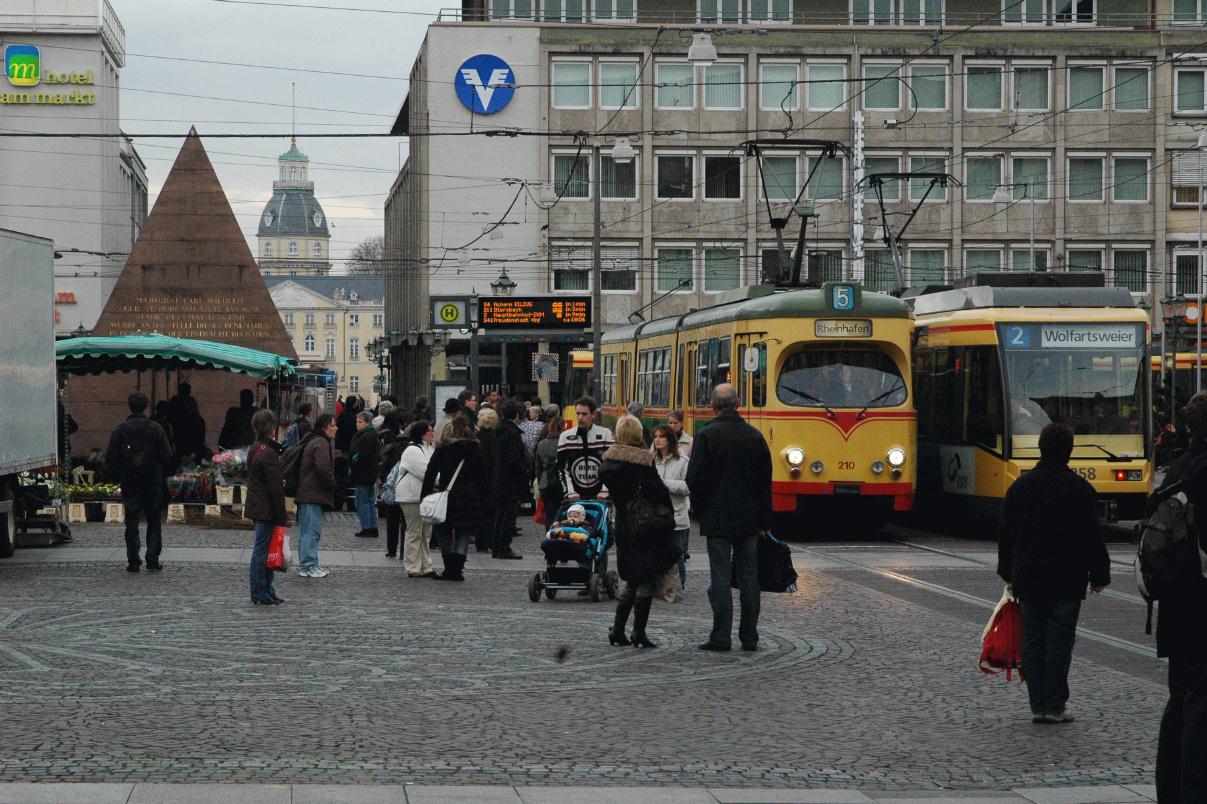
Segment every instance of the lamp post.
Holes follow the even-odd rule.
[[[1202,331],[1204,280],[1203,258],[1204,254],[1203,216],[1204,206],[1204,189],[1203,166],[1204,154],[1207,149],[1207,127],[1200,133],[1196,146],[1198,154],[1197,164],[1198,172],[1198,234],[1196,263],[1197,279],[1197,295],[1196,302],[1198,310],[1196,321],[1196,345],[1195,386],[1196,394],[1202,390],[1201,364],[1202,360]]]
[[[499,296],[510,296],[514,293],[517,283],[510,278],[504,267],[496,280],[490,283],[492,294]],[[507,379],[508,375],[507,354],[507,344],[505,338],[500,338],[500,367],[501,375],[500,392],[505,394],[509,386]]]

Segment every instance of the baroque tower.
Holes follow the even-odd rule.
[[[330,273],[330,234],[325,213],[315,197],[313,182],[309,180],[309,158],[298,149],[295,138],[291,138],[291,148],[278,157],[279,177],[273,184],[273,195],[260,216],[258,232],[257,261],[264,276],[291,276],[326,275]]]

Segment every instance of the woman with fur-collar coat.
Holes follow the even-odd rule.
[[[673,531],[637,533],[626,519],[627,504],[640,494],[650,502],[672,508],[671,497],[653,465],[653,456],[643,445],[642,426],[636,418],[625,415],[617,421],[614,444],[604,454],[599,476],[616,510],[614,537],[618,573],[626,584],[619,598],[613,627],[609,632],[609,643],[650,648],[657,647],[646,637],[646,627],[652,604],[654,585],[658,577],[677,561],[677,552],[673,543]],[[635,616],[631,637],[626,637],[624,631],[630,612]]]

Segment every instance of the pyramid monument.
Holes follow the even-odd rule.
[[[99,336],[116,336],[143,332],[220,342],[268,351],[296,358],[295,351],[200,138],[194,126],[184,142],[92,334]],[[68,386],[68,404],[81,429],[72,440],[74,454],[107,443],[109,432],[127,416],[126,396],[134,390],[142,390],[153,402],[170,398],[179,382],[189,382],[207,423],[207,444],[213,449],[227,408],[238,403],[239,389],[252,388],[259,399],[266,392],[262,381],[243,375],[201,369],[158,374],[153,385],[150,374],[125,373],[75,379]]]

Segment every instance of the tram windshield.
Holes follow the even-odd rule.
[[[872,349],[837,350],[832,348],[808,348],[787,357],[780,373],[777,385],[777,397],[784,404],[803,407],[836,408],[865,408],[894,407],[903,404],[907,397],[906,384],[898,367],[889,355]]]
[[[1143,326],[1130,324],[1061,324],[1012,324],[999,326],[999,338],[1003,351],[1009,405],[1012,454],[1018,457],[1038,457],[1038,437],[1044,426],[1055,420],[1072,426],[1075,437],[1074,458],[1142,457],[1145,453],[1144,439],[1147,381]]]

